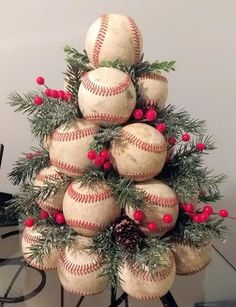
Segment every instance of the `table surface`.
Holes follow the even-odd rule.
[[[221,302],[221,304],[215,305],[205,305],[211,307],[236,307],[236,272],[214,249],[212,262],[204,271],[192,276],[185,277],[177,276],[173,285],[171,291],[179,307],[188,307],[195,306],[196,303],[207,302]],[[29,300],[21,303],[11,304],[6,304],[3,306],[14,307],[21,307],[25,306],[34,307],[56,307],[60,306],[60,283],[56,271],[46,273],[47,280],[46,285],[41,292]],[[26,266],[21,272],[10,293],[10,296],[19,296],[30,292],[38,286],[40,281],[40,276],[38,272]],[[0,241],[0,258],[15,257],[20,255],[20,240],[19,236],[13,236]],[[16,265],[0,266],[0,296],[3,296],[18,268]],[[110,299],[110,291],[106,292],[94,297],[86,297],[81,306],[86,307],[101,307],[108,306]],[[70,307],[75,306],[79,298],[69,294],[65,294],[65,307]],[[135,299],[129,297],[129,306],[134,307],[143,307],[144,303]],[[163,306],[159,300],[145,302],[146,307],[159,307]],[[16,230],[18,227],[0,227],[0,235],[9,231]],[[119,288],[118,294],[123,293]]]

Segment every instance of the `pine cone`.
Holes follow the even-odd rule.
[[[125,215],[120,217],[114,222],[113,227],[113,232],[116,243],[124,250],[130,251],[134,249],[137,244],[139,243],[142,237],[142,234],[139,229],[135,222]]]

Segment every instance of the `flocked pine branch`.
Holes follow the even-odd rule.
[[[93,142],[90,145],[90,149],[92,149],[98,152],[104,148],[107,148],[113,140],[120,137],[120,134],[121,126],[110,126],[112,127],[104,128],[100,128],[97,134],[93,136],[95,137],[94,138]]]
[[[8,176],[14,185],[20,184],[24,184],[29,183],[34,175],[38,173],[41,169],[49,165],[49,156],[48,152],[44,149],[43,148],[37,149],[39,148],[32,147],[32,153],[28,154],[24,154],[24,157],[22,157],[16,161],[11,172],[10,172]]]
[[[33,103],[34,97],[39,93],[35,91],[36,92],[30,92],[26,94],[20,95],[19,93],[15,92],[11,93],[8,98],[9,99],[8,102],[11,106],[15,108],[15,111],[19,112],[28,113],[28,115],[30,115],[36,111],[37,111],[38,107]]]
[[[64,48],[64,52],[66,56],[66,62],[74,64],[75,62],[78,63],[82,63],[80,64],[85,66],[83,67],[87,67],[87,64],[89,64],[89,60],[85,50],[82,52],[84,52],[83,54],[78,51],[74,48],[67,45]]]

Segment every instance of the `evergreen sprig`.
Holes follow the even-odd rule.
[[[14,185],[23,184],[29,183],[35,174],[37,174],[40,170],[49,165],[49,155],[47,151],[45,150],[46,149],[33,147],[31,148],[33,152],[30,158],[29,159],[25,153],[23,158],[22,157],[16,161],[11,172],[10,172],[8,176]]]
[[[27,94],[20,95],[20,94],[16,92],[13,92],[9,95],[8,100],[9,98],[8,102],[10,105],[10,106],[14,107],[16,112],[19,112],[28,113],[28,115],[30,115],[34,113],[37,109],[38,108],[33,102],[34,99],[37,94],[38,96],[38,92],[36,91],[32,92],[28,92]]]
[[[108,148],[110,144],[113,140],[118,138],[120,137],[121,127],[122,126],[110,126],[112,127],[104,128],[100,128],[97,134],[95,136],[94,134],[94,139],[92,143],[90,145],[90,149],[92,149],[98,152],[104,148]]]
[[[103,171],[99,169],[92,169],[85,171],[83,174],[76,179],[76,182],[80,182],[81,184],[81,186],[86,185],[91,187],[94,184],[98,182],[105,181],[105,175]]]
[[[67,44],[64,48],[64,52],[66,56],[66,61],[69,63],[73,63],[71,64],[78,63],[82,63],[80,64],[85,66],[83,67],[87,67],[87,64],[89,64],[89,60],[85,50],[82,51],[84,52],[83,54],[79,52],[74,48],[68,45]]]

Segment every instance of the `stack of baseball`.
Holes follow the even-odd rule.
[[[129,65],[141,62],[142,51],[142,36],[136,24],[132,18],[117,14],[102,15],[90,27],[87,33],[85,45],[88,57],[94,69],[83,75],[78,92],[78,105],[84,118],[73,121],[69,126],[59,126],[46,141],[52,166],[41,171],[36,178],[35,185],[42,186],[45,179],[52,181],[60,172],[72,177],[78,177],[87,169],[93,166],[93,162],[87,157],[93,139],[100,127],[107,127],[115,125],[122,125],[121,137],[114,140],[107,150],[112,167],[122,176],[133,179],[136,183],[136,188],[145,193],[146,201],[140,228],[145,234],[159,235],[165,233],[174,227],[178,216],[178,202],[177,197],[173,190],[163,182],[154,179],[162,170],[167,157],[167,145],[165,137],[157,129],[143,122],[128,123],[136,107],[136,89],[129,75],[117,69],[103,66],[104,61],[112,61],[119,60]],[[40,207],[51,213],[56,210],[63,211],[66,223],[78,233],[76,250],[65,249],[59,256],[56,252],[43,261],[43,269],[57,267],[62,286],[69,292],[84,295],[96,294],[105,290],[108,279],[100,274],[105,263],[96,253],[92,254],[84,248],[96,234],[114,221],[120,214],[120,207],[107,184],[103,183],[96,183],[93,187],[83,186],[76,181],[58,191],[56,195],[38,203]],[[125,262],[120,272],[122,282],[121,286],[128,294],[141,299],[150,299],[162,296],[168,291],[173,282],[176,269],[173,253],[166,255],[167,265],[165,269],[157,268],[155,272],[151,272],[135,263]],[[159,73],[153,72],[139,77],[137,84],[142,102],[147,109],[162,109],[165,105],[168,92],[167,79]],[[25,254],[30,244],[37,244],[39,235],[26,228],[23,238],[23,250]],[[130,209],[125,213],[134,220],[134,212]],[[169,223],[163,223],[163,216],[169,217]],[[157,223],[159,228],[154,228]]]

